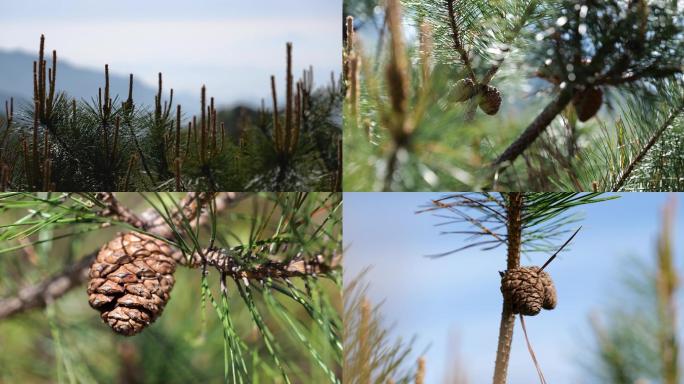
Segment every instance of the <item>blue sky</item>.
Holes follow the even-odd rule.
[[[2,2],[0,49],[19,49],[36,52],[40,33],[46,33],[47,49],[56,49],[61,58],[79,66],[100,69],[108,62],[111,72],[123,74],[133,73],[148,84],[155,84],[157,73],[163,72],[168,86],[178,91],[198,94],[202,84],[206,84],[209,92],[222,103],[241,101],[256,102],[269,95],[270,74],[276,74],[280,80],[284,77],[285,43],[290,40],[294,45],[293,64],[297,73],[310,65],[314,66],[318,83],[328,82],[330,71],[340,72],[341,60],[341,0],[271,0],[249,1],[227,0],[184,1],[180,0],[151,1],[125,0],[110,2],[83,0],[34,0]]]
[[[501,302],[498,270],[505,270],[505,250],[485,251],[469,250],[439,259],[428,259],[422,256],[450,250],[463,244],[463,238],[457,235],[440,235],[439,219],[430,215],[413,213],[421,206],[443,193],[344,193],[345,280],[351,279],[368,266],[373,266],[367,276],[370,286],[371,301],[383,301],[384,315],[389,324],[396,324],[392,335],[407,338],[418,336],[415,350],[420,351],[428,345],[427,360],[428,383],[440,383],[455,351],[459,353],[471,383],[490,383],[494,362]],[[564,253],[548,267],[559,293],[559,305],[554,311],[545,311],[539,316],[526,318],[528,333],[547,380],[552,383],[583,383],[584,372],[579,364],[591,339],[588,324],[589,314],[624,297],[618,290],[620,271],[630,267],[635,258],[650,263],[654,258],[655,240],[660,226],[661,214],[667,195],[658,193],[622,194],[619,199],[581,207],[576,211],[583,214],[582,229],[570,246],[570,251]],[[510,383],[536,382],[537,378],[518,323],[515,331],[509,375]],[[679,194],[674,233],[681,234],[684,226],[684,194]],[[681,268],[684,260],[684,236],[679,236],[674,245],[678,264]],[[536,255],[530,260],[523,260],[523,264],[542,264],[549,255]]]

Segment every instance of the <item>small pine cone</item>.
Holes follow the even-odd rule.
[[[599,110],[602,104],[603,93],[600,88],[590,87],[576,94],[573,99],[573,104],[577,113],[578,118],[582,123],[592,118]]]
[[[144,234],[132,232],[120,235],[103,246],[90,268],[88,291],[90,305],[101,313],[102,319],[117,333],[128,336],[137,334],[159,317],[170,296],[174,281],[175,262],[171,255],[173,251],[165,242]]]
[[[465,78],[467,79],[462,79],[456,82],[454,89],[455,99],[456,102],[463,102],[468,100],[475,96],[477,92],[475,83],[471,79]]]
[[[481,90],[479,105],[483,112],[489,115],[493,115],[497,114],[501,105],[502,99],[501,95],[498,89],[490,85],[486,85],[483,90]]]
[[[531,316],[538,314],[542,308],[547,309],[552,309],[556,307],[557,299],[555,289],[549,274],[543,271],[539,272],[539,267],[519,267],[519,268],[508,270],[502,274],[501,290],[505,299],[511,303],[513,312]]]

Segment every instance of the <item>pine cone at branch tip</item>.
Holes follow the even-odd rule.
[[[174,283],[173,273],[177,264],[172,257],[173,251],[164,241],[139,233],[131,232],[120,234],[102,247],[90,268],[88,290],[89,304],[101,313],[101,318],[117,333],[128,336],[137,334],[159,317],[169,299]]]
[[[497,88],[486,84],[480,92],[480,96],[479,105],[483,112],[489,115],[493,115],[497,114],[500,108],[502,101],[501,94]]]
[[[557,304],[557,294],[552,280],[549,274],[544,271],[539,271],[539,267],[534,266],[532,267],[521,267],[508,270],[502,273],[501,290],[505,301],[510,303],[513,313],[531,316],[537,315],[543,309],[551,310],[555,308]]]
[[[577,113],[578,118],[581,122],[585,122],[595,116],[602,104],[603,98],[603,93],[600,88],[590,87],[582,91],[576,93],[572,101],[574,107]]]

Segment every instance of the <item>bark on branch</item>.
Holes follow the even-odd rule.
[[[16,296],[0,299],[0,320],[31,309],[45,307],[47,302],[53,299],[59,298],[75,287],[87,280],[90,265],[97,255],[97,252],[93,252],[87,256],[70,265],[61,272],[36,285],[26,287],[20,290]]]
[[[524,206],[524,197],[522,193],[513,192],[509,194],[507,204],[507,231],[508,235],[507,264],[507,270],[514,269],[520,267],[520,255],[522,240],[522,224],[521,220]],[[500,325],[494,375],[493,380],[493,384],[505,384],[507,379],[507,373],[509,362],[515,322],[515,315],[510,302],[504,297]]]
[[[312,258],[307,258],[301,253],[286,261],[273,260],[245,267],[244,262],[239,261],[230,249],[213,249],[195,253],[188,258],[179,253],[173,256],[179,264],[192,268],[198,268],[205,264],[214,268],[234,279],[254,279],[258,280],[266,278],[282,278],[323,275],[341,267],[341,255],[335,255],[328,261],[324,255],[319,253]]]

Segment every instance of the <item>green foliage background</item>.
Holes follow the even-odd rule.
[[[458,91],[457,82],[467,77],[469,72],[454,46],[445,1],[402,0],[405,52],[410,64],[406,74],[409,79],[408,108],[414,129],[408,145],[399,150],[397,170],[392,177],[390,191],[478,190],[483,189],[539,191],[577,190],[674,191],[683,189],[681,136],[684,131],[684,87],[681,73],[684,66],[684,21],[680,3],[661,1],[634,1],[629,4],[647,7],[648,33],[639,52],[650,52],[645,58],[629,51],[637,49],[629,28],[619,27],[625,23],[637,24],[634,13],[626,18],[618,10],[626,8],[627,1],[615,0],[601,2],[554,0],[454,1],[455,20],[476,76],[481,79],[495,65],[501,65],[490,83],[501,92],[503,99],[500,111],[494,116],[487,115],[468,102],[456,102]],[[358,118],[354,118],[351,106],[345,110],[345,190],[387,190],[384,185],[389,159],[395,144],[383,121],[383,114],[393,116],[390,98],[392,87],[385,72],[392,61],[390,50],[391,35],[385,24],[384,2],[365,0],[345,0],[345,13],[354,17],[356,36],[354,51],[360,56]],[[620,66],[620,55],[634,56],[625,77],[638,73],[638,81],[601,86],[605,97],[598,115],[584,123],[579,122],[571,102],[537,140],[512,164],[501,170],[490,166],[560,92],[560,84],[544,73],[562,73],[572,59],[553,57],[554,40],[550,31],[572,34],[574,13],[587,6],[583,54],[587,55],[602,44],[609,46],[613,38],[619,40],[604,66]],[[421,46],[421,26],[428,26],[432,46]],[[577,51],[569,40],[559,44],[567,54]],[[428,78],[422,71],[424,64],[430,68]],[[425,63],[421,55],[429,54],[429,63]],[[576,69],[578,83],[584,74]]]

